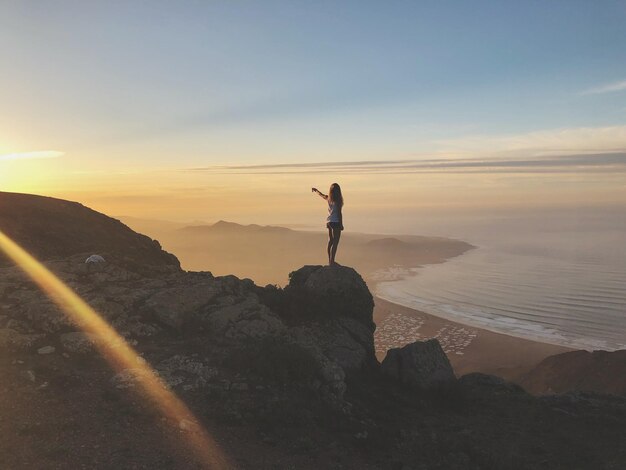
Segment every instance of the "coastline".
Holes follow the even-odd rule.
[[[383,299],[375,294],[377,283],[397,280],[414,274],[416,269],[431,264],[441,264],[478,247],[462,241],[467,245],[463,248],[442,253],[434,244],[428,253],[415,259],[412,267],[406,265],[381,268],[367,276],[366,281],[371,287],[375,302],[374,321],[377,326],[375,337],[376,355],[379,361],[383,360],[388,349],[401,347],[415,341],[422,341],[434,338],[438,339],[450,361],[455,373],[458,377],[473,372],[479,372],[498,376],[510,381],[515,381],[548,356],[573,351],[579,349],[492,331],[441,317]]]
[[[390,302],[375,296],[374,321],[377,325],[376,338],[376,355],[381,362],[384,358],[388,347],[399,347],[417,340],[438,339],[447,355],[457,376],[461,376],[471,372],[479,372],[496,375],[508,380],[514,381],[546,357],[575,350],[571,348],[516,337],[466,325],[448,320],[417,310]]]

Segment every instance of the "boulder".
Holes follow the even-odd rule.
[[[231,368],[258,376],[273,382],[278,382],[284,385],[307,386],[319,393],[320,397],[330,403],[335,404],[341,402],[346,389],[345,372],[338,364],[327,357],[316,342],[309,336],[305,337],[294,335],[294,331],[289,330],[279,334],[240,342],[236,348],[229,349],[227,363]]]
[[[580,391],[621,395],[626,395],[626,350],[608,351],[597,350],[593,351],[578,350],[563,353],[547,357],[517,380],[519,384],[532,394],[561,393]]]
[[[56,350],[57,349],[53,346],[48,345],[38,349],[37,351],[39,355],[44,355],[53,354]]]
[[[277,312],[280,319],[287,325],[285,338],[297,347],[307,351],[314,361],[319,374],[320,389],[330,396],[341,397],[345,390],[345,377],[376,367],[378,362],[375,356],[373,334],[375,327],[373,320],[373,298],[362,277],[352,268],[341,266],[304,266],[290,274],[290,283],[284,290],[271,286],[257,289],[258,295],[269,307],[272,312]]]
[[[277,315],[266,306],[260,303],[255,295],[248,295],[242,299],[240,298],[233,299],[229,296],[227,302],[213,306],[208,311],[203,317],[203,324],[214,334],[228,338],[236,339],[259,338],[269,335],[274,335],[284,330],[285,326]],[[232,299],[236,302],[231,304]]]
[[[417,389],[431,389],[452,382],[456,380],[452,367],[439,342],[435,338],[427,341],[418,341],[399,348],[389,350],[381,366],[382,373],[404,384]]]
[[[106,261],[105,260],[102,256],[95,254],[91,255],[85,260],[85,263],[103,263]]]
[[[290,274],[290,282],[284,291],[290,300],[290,307],[298,309],[300,315],[308,319],[318,319],[322,316],[335,318],[340,317],[352,318],[374,331],[373,314],[374,303],[373,298],[364,280],[353,268],[342,266],[305,266]]]
[[[172,328],[180,328],[191,319],[191,317],[201,311],[218,296],[221,292],[220,288],[213,281],[208,283],[192,286],[181,286],[159,290],[146,301],[145,305],[153,314],[156,319],[161,323]]]
[[[330,361],[338,365],[348,375],[377,365],[373,343],[373,336],[371,331],[361,323],[349,318],[338,318],[338,319],[314,322],[296,326],[289,329],[289,334],[296,343],[309,347],[315,345],[316,349]]]

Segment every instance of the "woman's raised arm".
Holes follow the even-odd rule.
[[[311,190],[316,193],[321,197],[326,200],[328,199],[328,195],[326,195],[320,192],[317,188],[313,187]]]

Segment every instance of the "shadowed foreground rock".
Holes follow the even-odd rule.
[[[352,268],[344,266],[332,266],[308,265],[289,274],[290,281],[285,291],[291,300],[290,307],[303,318],[317,319],[325,315],[333,318],[342,317],[354,319],[373,331],[375,327],[373,320],[373,311],[374,305],[373,298],[365,282],[359,274]]]
[[[140,344],[155,338],[167,337],[190,338],[200,335],[220,347],[220,354],[256,374],[291,378],[317,393],[326,401],[340,403],[347,388],[346,379],[352,375],[377,367],[373,344],[373,299],[362,277],[352,268],[304,267],[291,275],[298,281],[284,290],[258,288],[249,280],[241,280],[233,276],[214,277],[209,272],[152,271],[150,275],[135,270],[133,264],[120,264],[114,255],[111,261],[94,264],[84,264],[85,253],[66,258],[49,260],[46,264],[122,334],[129,342]],[[3,349],[28,351],[53,344],[66,354],[95,354],[98,339],[84,333],[16,267],[0,268],[0,297],[4,312],[0,317],[0,345]],[[284,357],[288,355],[299,358],[308,365],[296,373],[297,365]],[[261,364],[266,357],[272,357],[272,364]],[[195,387],[197,380],[190,378],[189,386]],[[188,375],[201,368],[187,370]],[[267,302],[268,292],[273,301]]]
[[[609,393],[617,395],[626,395],[626,350],[612,351],[595,351],[591,352],[582,350],[563,353],[545,358],[531,370],[519,378],[519,382],[525,389],[534,394],[562,393],[576,391],[603,393]]]
[[[380,368],[383,374],[404,384],[414,388],[426,390],[448,384],[456,380],[453,370],[447,357],[436,338],[431,340],[414,342],[403,347],[389,350]]]

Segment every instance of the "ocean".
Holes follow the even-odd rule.
[[[401,270],[395,268],[379,273],[379,278],[389,275],[393,279],[377,283],[376,295],[383,299],[457,322],[519,337],[586,350],[609,350],[626,349],[626,214],[621,209],[556,211],[532,214],[468,217],[458,220],[438,220],[431,225],[433,234],[459,238],[477,247],[444,263]]]

